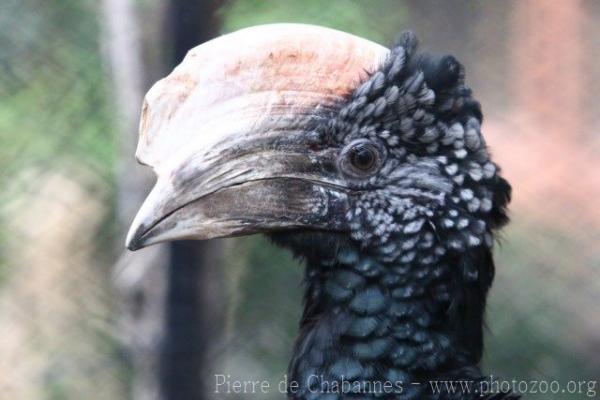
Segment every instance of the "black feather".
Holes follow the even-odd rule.
[[[359,393],[364,399],[482,399],[478,394],[427,391],[426,382],[437,379],[471,380],[476,384],[486,379],[479,368],[484,346],[484,318],[487,295],[494,277],[493,236],[508,220],[506,208],[510,198],[510,184],[499,175],[499,169],[491,160],[480,130],[482,118],[481,107],[465,84],[464,67],[452,56],[417,52],[418,42],[414,33],[407,31],[399,35],[396,46],[379,69],[367,75],[357,88],[335,107],[329,107],[306,128],[311,134],[311,146],[339,150],[356,140],[369,140],[386,149],[379,171],[361,179],[348,179],[349,195],[345,222],[350,228],[348,232],[307,231],[303,230],[273,233],[271,237],[278,244],[289,248],[306,262],[304,309],[299,334],[289,368],[290,378],[299,382],[300,390],[290,396],[296,400],[340,398],[357,398],[346,393],[311,393],[307,377],[317,374],[319,383],[348,379],[361,381],[382,380],[392,377],[423,386],[408,385],[404,393]],[[482,398],[498,400],[519,398],[507,392]]]

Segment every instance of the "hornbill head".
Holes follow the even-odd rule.
[[[402,34],[392,51],[372,42],[339,31],[307,25],[281,24],[249,28],[217,38],[191,50],[181,64],[168,76],[154,85],[146,96],[142,112],[140,140],[136,156],[141,163],[153,167],[158,181],[139,211],[127,237],[127,247],[133,250],[158,242],[177,239],[203,239],[290,230],[340,232],[364,246],[374,245],[390,257],[402,256],[408,247],[385,244],[439,239],[449,251],[461,251],[469,247],[491,245],[491,231],[505,221],[504,208],[508,200],[509,188],[492,163],[480,132],[481,112],[464,83],[462,66],[452,57],[416,53],[416,40],[411,33]]]

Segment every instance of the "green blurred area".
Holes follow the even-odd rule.
[[[8,179],[24,169],[36,165],[46,168],[53,167],[69,158],[75,158],[100,176],[106,179],[112,175],[112,169],[106,168],[115,162],[114,131],[112,124],[112,111],[106,81],[107,77],[100,52],[99,24],[94,3],[68,0],[61,2],[21,1],[9,0],[3,3],[0,18],[2,48],[0,52],[2,106],[0,110],[0,139],[3,143],[0,185],[5,188]]]
[[[0,335],[19,338],[0,349],[17,350],[15,359],[0,362],[0,394],[5,387],[28,398],[65,399],[126,398],[131,377],[111,329],[116,318],[108,282],[115,244],[123,240],[115,236],[115,164],[118,158],[114,103],[102,49],[98,4],[92,1],[3,0],[0,10],[0,294],[8,324],[14,324],[14,332],[0,326]],[[600,368],[596,355],[600,340],[592,341],[580,329],[594,329],[598,313],[598,280],[588,282],[580,270],[598,272],[600,256],[592,238],[582,234],[575,223],[572,231],[528,221],[527,211],[518,209],[498,251],[497,278],[490,301],[485,369],[499,376],[566,381],[572,379],[598,379]],[[251,237],[228,242],[226,281],[227,297],[226,346],[215,350],[214,359],[234,373],[279,378],[287,366],[300,315],[302,268],[289,254],[271,245],[264,237]],[[223,32],[269,22],[297,22],[317,24],[347,31],[389,45],[397,33],[409,24],[409,5],[401,1],[240,0],[231,1],[219,10]],[[100,216],[95,220],[86,254],[65,257],[69,270],[30,290],[30,279],[12,277],[30,271],[34,262],[50,263],[63,254],[50,243],[43,248],[57,253],[31,254],[31,236],[53,240],[56,232],[31,230],[31,226],[53,216],[57,212],[67,228],[81,220],[85,223],[94,213]],[[30,315],[28,301],[38,294],[41,304],[63,303],[70,292],[77,307],[57,312],[59,329],[65,335],[57,340],[35,323],[49,314]],[[538,394],[527,398],[568,399],[587,396]],[[50,209],[30,215],[35,200]],[[50,193],[61,193],[55,197],[40,200],[41,185]],[[80,236],[66,236],[64,246],[72,246]],[[58,299],[42,291],[59,291]],[[138,2],[143,10],[154,1]],[[93,209],[78,207],[82,202]]]
[[[107,197],[103,200],[110,204],[116,152],[113,119],[114,112],[108,92],[107,76],[100,50],[100,31],[97,11],[93,3],[70,0],[55,2],[7,0],[0,5],[0,140],[2,146],[0,153],[0,206],[4,212],[12,204],[20,204],[24,195],[35,192],[40,176],[55,170],[61,170],[75,177],[80,173],[93,175],[94,179],[89,182],[91,192],[100,191]],[[7,231],[0,232],[0,248],[6,245]],[[0,284],[6,261],[5,257],[0,257]],[[3,212],[0,220],[11,217]]]
[[[223,21],[223,32],[231,32],[245,27],[270,23],[303,23],[320,25],[349,32],[385,44],[392,44],[394,37],[406,25],[407,15],[407,9],[402,3],[396,0],[378,0],[376,8],[372,2],[356,0],[337,0],[331,1],[309,0],[305,1],[283,0],[279,1],[273,0],[250,0],[248,1],[232,1],[221,9],[220,15]]]

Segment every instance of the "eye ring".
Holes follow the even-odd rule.
[[[371,176],[378,171],[383,163],[383,153],[380,147],[368,139],[359,139],[350,143],[343,148],[338,159],[338,164],[341,171],[345,174],[353,178],[365,178]]]

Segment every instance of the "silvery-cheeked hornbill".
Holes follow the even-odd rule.
[[[155,170],[159,179],[135,218],[127,239],[127,247],[133,250],[162,241],[186,238],[202,239],[264,233],[306,261],[306,294],[300,332],[289,368],[290,399],[416,399],[517,398],[508,393],[475,394],[487,378],[480,373],[484,305],[495,271],[491,252],[495,231],[507,222],[506,208],[511,189],[491,159],[480,130],[483,113],[464,81],[464,69],[454,57],[417,52],[417,40],[411,32],[401,34],[392,50],[343,32],[308,25],[278,24],[250,28],[217,38],[191,50],[181,64],[148,92],[143,108],[137,159]],[[473,380],[472,389],[440,387],[441,394],[427,382],[431,380]]]

